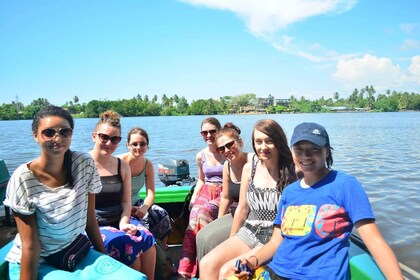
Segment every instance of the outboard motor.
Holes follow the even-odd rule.
[[[196,179],[189,177],[189,164],[187,160],[183,159],[179,160],[169,159],[161,159],[158,164],[158,176],[161,181],[166,185],[164,186],[177,185],[179,186],[184,185],[188,185]]]

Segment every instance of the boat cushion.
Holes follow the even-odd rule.
[[[94,250],[90,250],[88,254],[76,267],[75,271],[71,272],[57,269],[45,263],[40,264],[39,269],[39,275],[41,279],[48,280],[55,280],[60,279],[73,280],[109,280],[120,279],[121,275],[124,275],[124,279],[143,280],[147,280],[147,277],[143,274],[106,255],[100,253]],[[0,250],[0,279],[6,279],[8,273],[7,262],[3,259],[12,246],[13,240]]]
[[[362,253],[364,254],[357,255],[350,258],[350,262],[351,280],[385,280],[383,275],[370,255],[366,253]]]

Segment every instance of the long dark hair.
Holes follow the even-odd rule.
[[[34,117],[32,124],[32,131],[34,135],[38,135],[38,130],[41,119],[53,116],[61,118],[67,120],[71,128],[74,129],[74,122],[72,117],[70,113],[66,110],[57,106],[52,105],[44,107],[39,111],[38,111]],[[70,149],[69,149],[64,153],[63,169],[67,174],[67,180],[72,187],[73,181],[71,169],[72,165],[72,153]]]
[[[252,143],[255,154],[258,154],[255,146],[254,139],[254,135],[255,129],[267,135],[272,139],[275,146],[279,153],[279,159],[278,164],[280,168],[279,171],[279,178],[277,181],[277,186],[278,190],[282,192],[285,187],[289,184],[293,182],[297,179],[295,171],[295,168],[291,152],[288,146],[287,138],[283,130],[279,124],[275,121],[270,119],[259,120],[255,125],[252,134]]]

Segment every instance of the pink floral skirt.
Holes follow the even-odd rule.
[[[197,255],[196,248],[196,235],[202,228],[217,218],[220,201],[220,195],[222,191],[222,184],[209,184],[205,183],[200,190],[190,212],[189,220],[189,224],[186,230],[183,242],[182,255],[179,266],[178,272],[182,275],[188,277],[192,277],[196,276],[197,267],[197,263],[196,259]]]

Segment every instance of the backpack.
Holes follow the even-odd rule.
[[[155,279],[158,280],[167,280],[171,278],[171,276],[178,275],[177,270],[175,266],[174,266],[170,257],[166,252],[166,247],[161,240],[157,239],[156,240],[156,258],[155,275]]]

